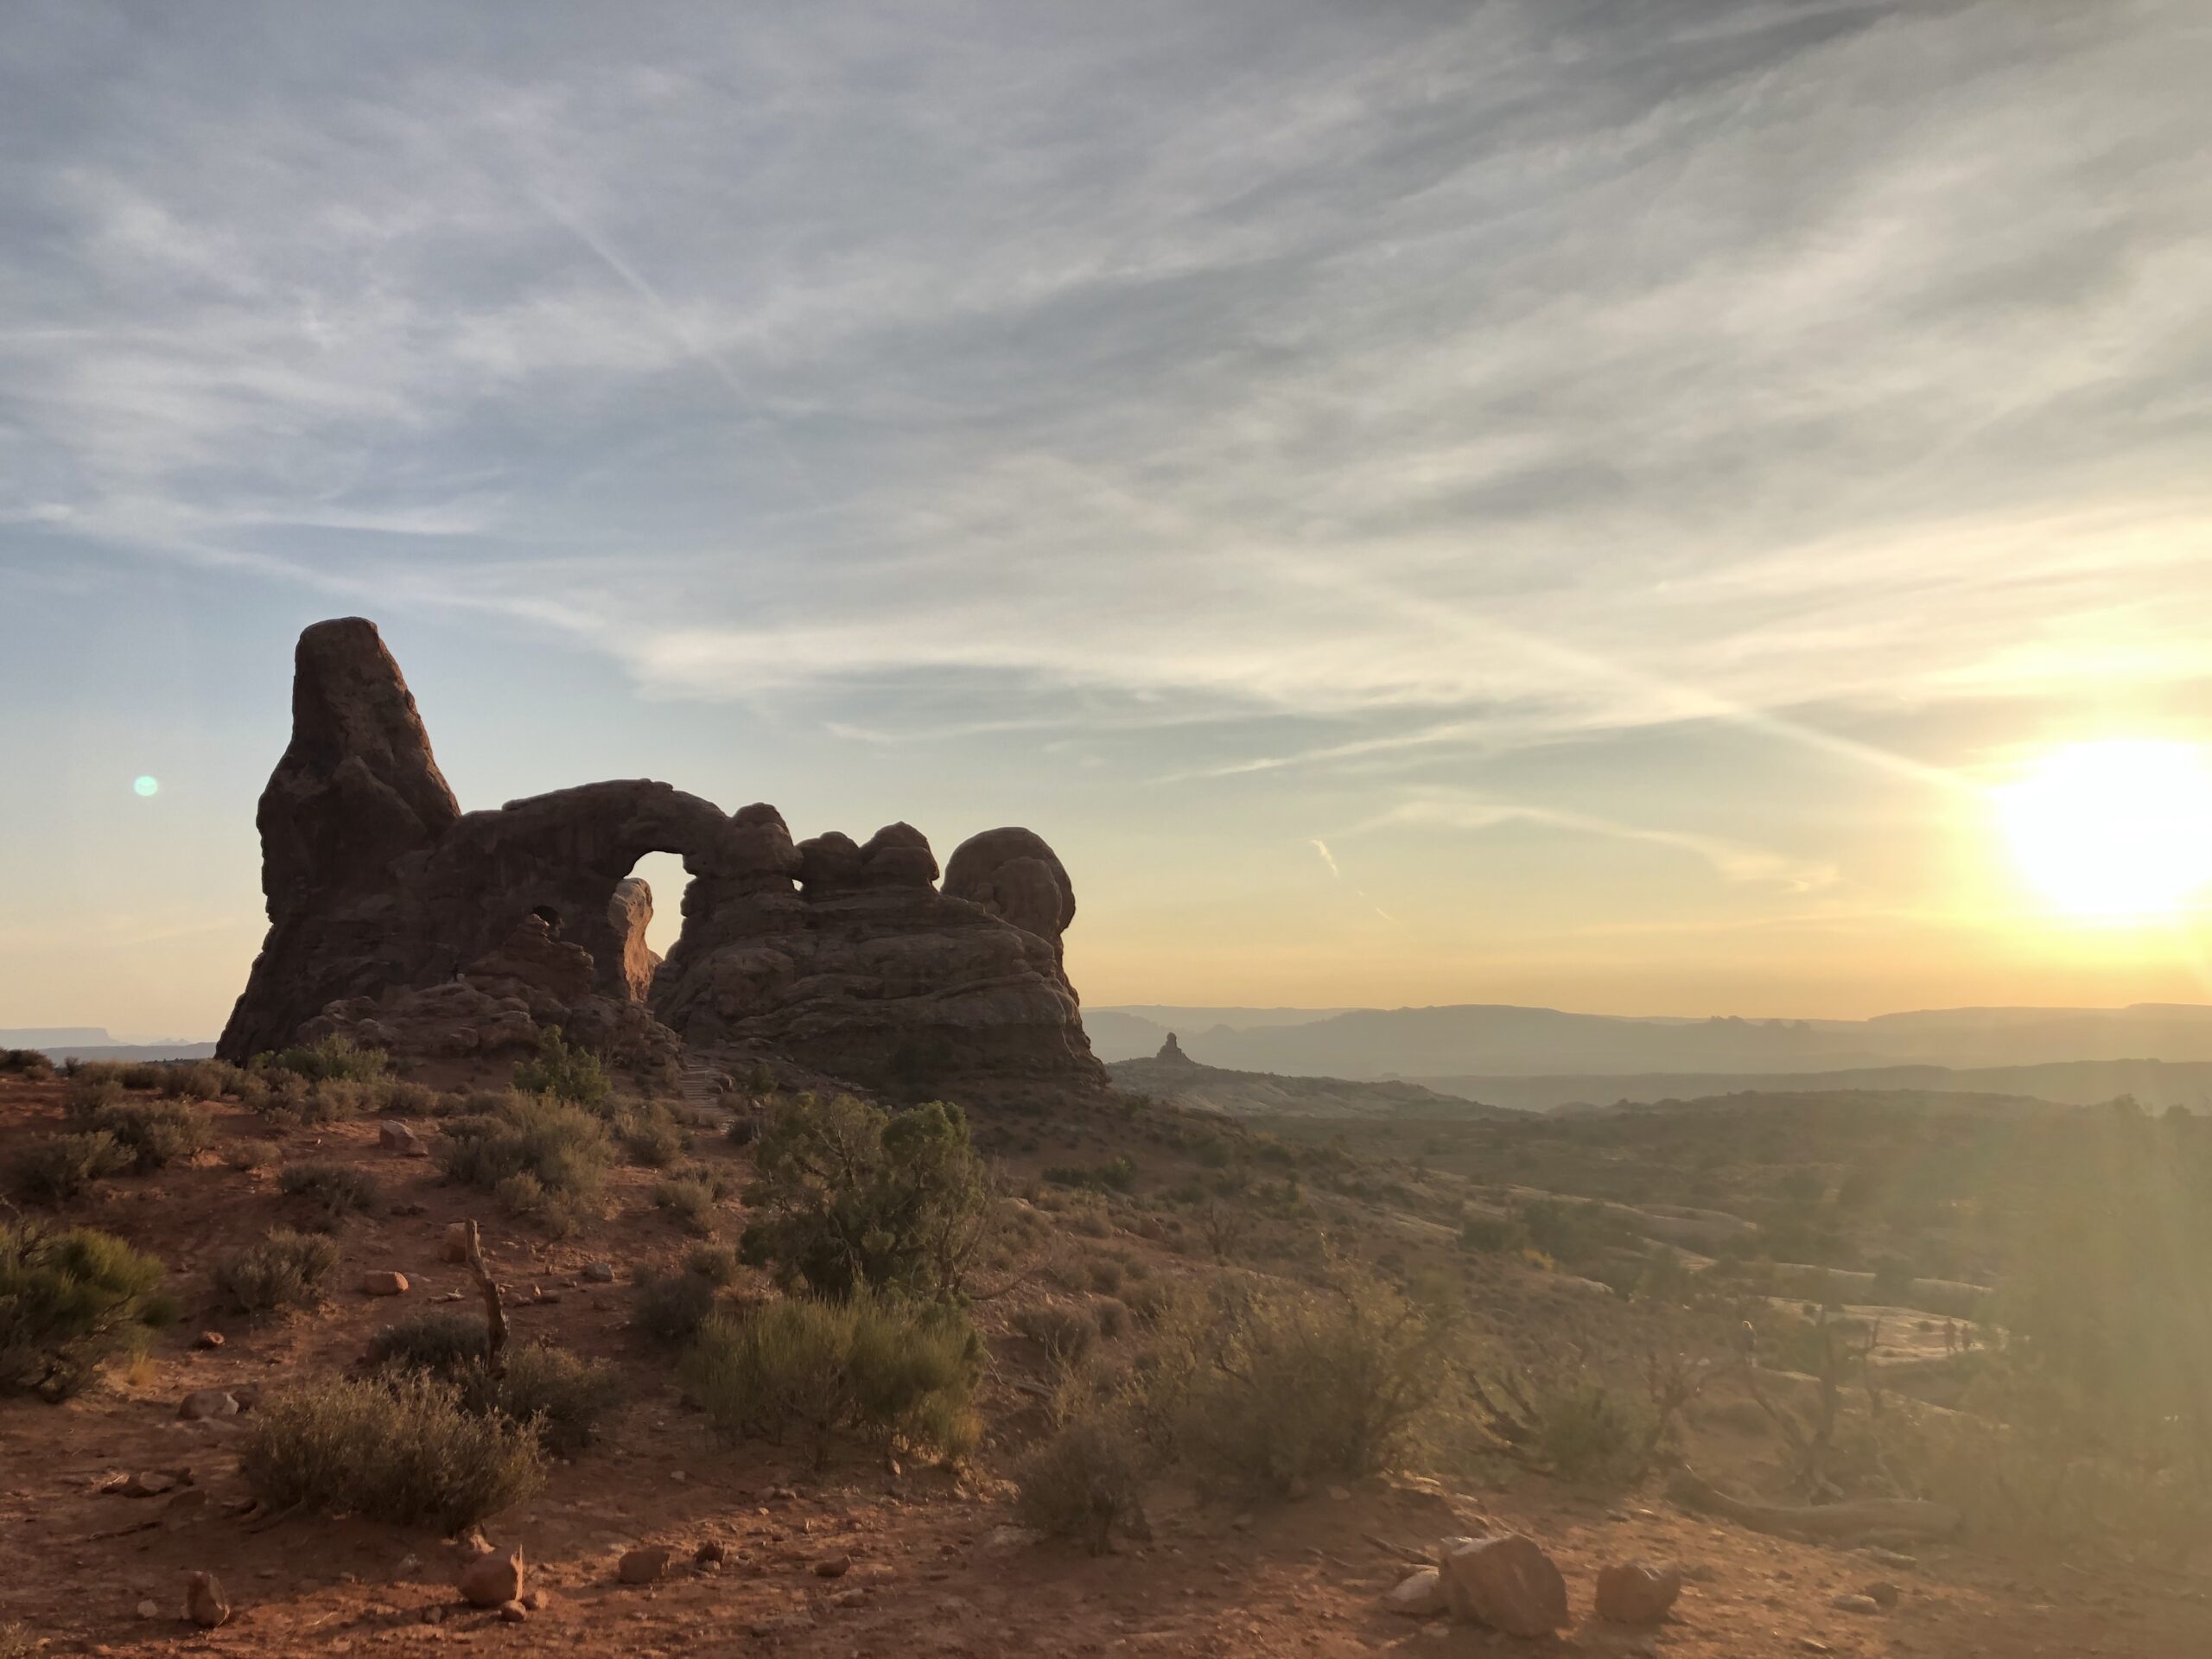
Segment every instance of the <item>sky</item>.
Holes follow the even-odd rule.
[[[912,821],[938,849],[1007,822],[1045,834],[1077,887],[1070,971],[1091,1003],[1383,1005],[1503,1001],[1613,1013],[1831,1015],[1986,1002],[2212,1001],[2212,893],[2186,881],[2150,915],[2075,917],[2015,855],[2002,804],[2055,752],[2126,740],[2195,764],[2212,738],[2212,23],[2200,4],[1219,1],[581,7],[8,3],[0,72],[0,1022],[212,1036],[262,933],[253,802],[285,741],[291,640],[322,616],[371,615],[403,665],[465,807],[606,777],[656,776],[728,805],[774,801],[800,835]],[[651,860],[666,945],[681,871]]]

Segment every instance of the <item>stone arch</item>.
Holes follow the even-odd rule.
[[[653,780],[619,780],[582,785],[509,803],[495,810],[465,813],[434,853],[427,886],[432,902],[464,924],[446,942],[456,969],[496,947],[526,916],[546,918],[563,941],[580,946],[594,957],[594,988],[600,994],[643,1003],[649,995],[653,969],[643,933],[652,914],[650,891],[631,876],[640,858],[655,852],[677,855],[693,879],[727,868],[736,853],[738,840],[734,821],[712,803]]]

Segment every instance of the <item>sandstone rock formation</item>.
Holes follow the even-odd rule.
[[[293,739],[266,787],[259,810],[270,931],[218,1049],[233,1061],[285,1044],[336,1033],[401,1053],[488,1057],[530,1049],[549,1025],[625,1065],[660,1065],[691,1047],[778,1054],[836,1077],[922,1087],[969,1077],[1099,1084],[1061,946],[1076,907],[1066,871],[1042,839],[1021,828],[985,831],[956,849],[939,891],[936,858],[918,830],[893,823],[861,844],[836,831],[796,844],[776,809],[760,803],[732,814],[661,782],[588,784],[464,815],[441,775],[414,700],[372,623],[344,618],[304,632],[296,655]],[[632,868],[654,851],[681,854],[688,876],[682,934],[664,963],[645,945],[653,895]]]

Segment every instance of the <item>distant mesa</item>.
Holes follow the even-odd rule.
[[[1116,1087],[1189,1109],[1233,1116],[1431,1117],[1453,1120],[1517,1116],[1399,1080],[1359,1081],[1334,1077],[1226,1070],[1202,1064],[1185,1053],[1175,1033],[1170,1032],[1154,1056],[1113,1062],[1106,1067]]]
[[[292,737],[258,804],[270,931],[218,1047],[226,1059],[335,1033],[409,1055],[488,1056],[530,1049],[550,1025],[623,1064],[652,1065],[699,1049],[779,1057],[832,1077],[878,1085],[975,1078],[1103,1084],[1064,966],[1062,937],[1077,908],[1066,870],[1039,836],[1014,827],[982,832],[954,851],[940,892],[936,859],[921,831],[896,822],[860,843],[834,830],[796,843],[775,808],[758,803],[733,813],[659,781],[601,781],[464,813],[439,769],[414,698],[372,622],[353,617],[310,626],[296,648]],[[664,963],[645,946],[653,894],[631,870],[651,852],[679,854],[690,879],[682,931]]]

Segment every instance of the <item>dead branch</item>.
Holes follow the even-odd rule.
[[[493,1377],[503,1376],[507,1327],[500,1291],[489,1271],[482,1254],[479,1224],[472,1219],[466,1222],[466,1252],[464,1262],[476,1281],[485,1305],[487,1335],[487,1369]]]
[[[1886,1531],[1929,1537],[1946,1536],[1956,1531],[1961,1522],[1960,1512],[1945,1505],[1910,1499],[1863,1499],[1824,1505],[1773,1505],[1733,1497],[1703,1480],[1685,1466],[1676,1471],[1668,1488],[1671,1499],[1685,1509],[1722,1516],[1753,1530],[1785,1535],[1834,1538]]]

